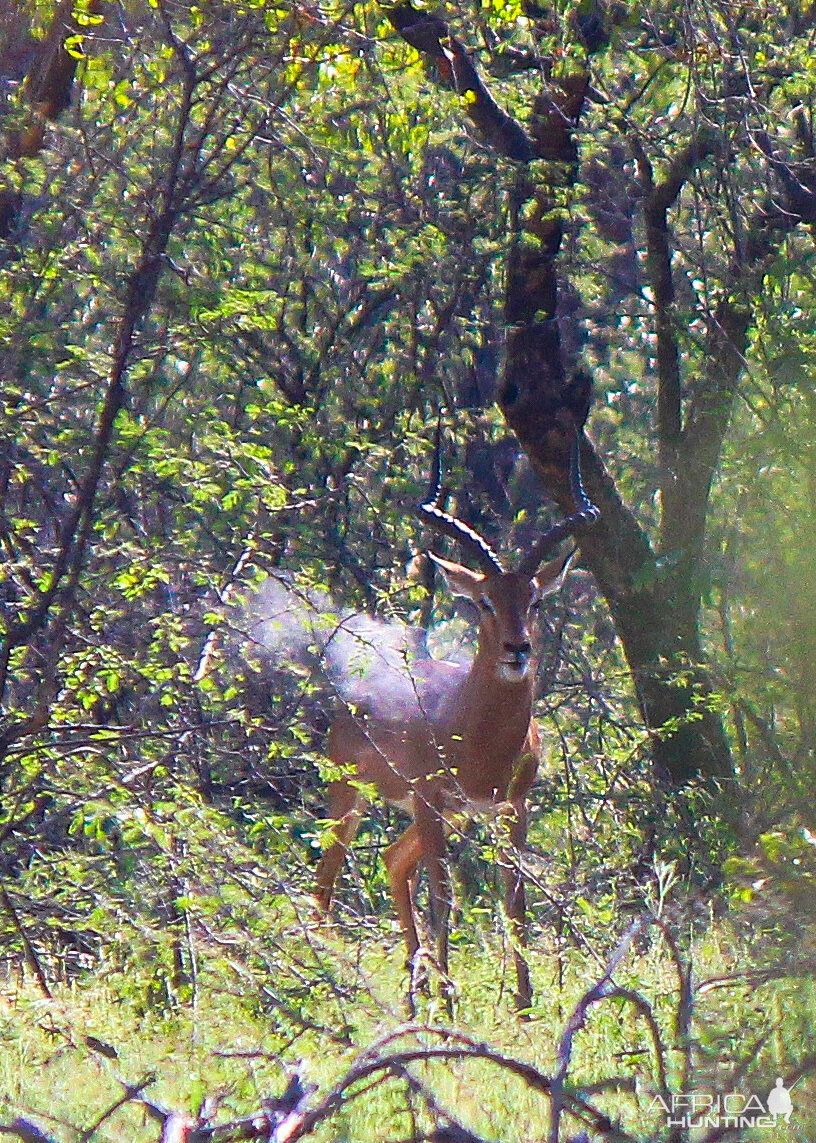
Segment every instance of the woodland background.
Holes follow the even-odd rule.
[[[295,1134],[236,1137],[393,1139],[686,1138],[648,1110],[654,1091],[767,1091],[778,1073],[794,1090],[796,1138],[806,1138],[816,1043],[813,1021],[816,718],[814,293],[816,5],[682,0],[480,0],[436,10],[373,3],[3,2],[0,6],[0,548],[0,924],[4,954],[2,1107],[60,1138],[172,1138],[163,1106],[197,1112],[185,1138],[208,1138],[280,1091],[303,1059],[320,1091],[294,1080]],[[414,510],[425,492],[439,410],[451,504],[506,554],[521,549],[568,507],[564,430],[588,417],[582,467],[602,522],[582,540],[580,566],[544,617],[538,709],[546,756],[534,797],[533,1020],[519,1027],[504,991],[511,957],[495,892],[490,831],[482,824],[457,849],[459,1041],[428,1030],[395,1033],[403,1017],[401,953],[377,856],[397,819],[381,809],[365,824],[332,930],[313,928],[308,893],[322,842],[324,699],[303,670],[261,670],[240,652],[241,607],[265,576],[285,574],[349,607],[467,636],[467,614],[434,588]],[[508,1063],[509,1048],[536,1068],[537,1080]],[[717,1127],[706,1138],[766,1137]]]

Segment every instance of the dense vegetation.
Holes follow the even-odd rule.
[[[279,1067],[309,1060],[320,1092],[297,1131],[349,1139],[448,1138],[686,1138],[649,1108],[655,1092],[767,1092],[778,1073],[795,1091],[790,1139],[808,1137],[815,1038],[812,1011],[816,715],[814,315],[816,5],[493,1],[451,9],[161,0],[0,2],[0,499],[0,916],[7,984],[1,1013],[3,1118],[55,1116],[54,1138],[172,1138],[134,1109],[139,1095],[181,1109],[217,1092],[234,1118],[285,1088]],[[413,508],[424,497],[438,415],[452,505],[505,553],[521,550],[569,506],[568,439],[586,423],[582,454],[586,488],[603,513],[564,592],[543,616],[538,712],[546,753],[533,798],[531,963],[538,996],[528,1025],[510,1015],[511,951],[494,884],[496,836],[479,822],[457,844],[455,956],[460,1041],[421,1030],[359,1059],[354,1099],[325,1095],[352,1058],[403,1019],[400,954],[378,856],[397,819],[384,808],[366,821],[332,929],[315,928],[309,891],[322,842],[326,691],[302,664],[256,662],[241,646],[261,581],[272,573],[359,610],[428,627],[449,647],[467,624],[434,582]],[[444,1062],[389,1061],[373,1094],[364,1067],[409,1045]],[[520,1081],[491,1051],[531,1061]]]

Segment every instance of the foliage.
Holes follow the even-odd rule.
[[[234,604],[274,570],[353,607],[455,629],[449,605],[429,595],[409,506],[422,498],[438,409],[457,509],[504,549],[524,548],[541,527],[543,487],[497,413],[508,242],[535,213],[513,162],[490,151],[427,58],[397,38],[379,7],[231,2],[203,5],[157,2],[73,7],[71,98],[51,111],[31,96],[53,20],[53,5],[15,6],[22,23],[1,43],[4,155],[0,193],[0,497],[0,714],[0,923],[13,966],[25,960],[49,992],[66,976],[90,989],[102,1038],[159,1044],[127,1064],[130,1078],[151,1067],[183,1075],[198,1050],[178,1047],[232,1020],[218,1047],[256,1041],[287,1058],[333,1052],[319,1082],[331,1083],[356,1047],[399,1018],[397,968],[381,954],[386,897],[379,854],[396,810],[371,816],[341,901],[342,934],[315,936],[307,896],[322,834],[322,697],[305,675],[259,675],[238,649],[243,621]],[[594,376],[593,440],[617,492],[655,550],[626,588],[654,596],[687,577],[712,681],[680,719],[723,718],[737,771],[727,799],[740,811],[738,858],[716,788],[692,785],[680,795],[656,787],[625,648],[588,572],[580,570],[544,623],[539,712],[548,748],[534,803],[530,861],[540,1016],[569,1010],[633,913],[660,908],[674,877],[693,900],[724,873],[730,891],[706,900],[758,938],[734,959],[715,949],[707,973],[757,971],[780,1018],[756,1023],[748,1000],[704,1017],[695,1064],[740,1060],[756,1034],[764,1078],[805,1058],[813,1033],[785,1010],[796,983],[770,984],[767,975],[811,974],[815,631],[811,603],[814,455],[812,234],[781,225],[744,274],[748,226],[778,202],[780,171],[746,141],[778,127],[787,158],[812,139],[813,70],[806,15],[788,8],[765,22],[751,9],[664,2],[644,13],[628,3],[608,6],[608,44],[590,51],[586,21],[604,5],[468,5],[455,25],[504,108],[523,121],[546,75],[569,75],[592,60],[592,93],[578,131],[582,162],[573,180],[547,167],[552,209],[564,222],[561,340]],[[750,309],[734,405],[698,562],[664,538],[657,306],[647,267],[643,170],[659,184],[690,137],[719,140],[687,175],[672,210],[673,328],[686,401],[704,391],[722,363],[712,356],[714,318],[735,298]],[[455,972],[464,998],[495,989],[511,950],[496,901],[496,840],[484,821],[456,842],[461,918]],[[8,1043],[72,1087],[76,1028],[27,992],[4,1018]],[[640,1034],[611,1016],[598,1034],[586,1080],[605,1079],[612,1056],[645,1049]],[[499,1045],[511,1038],[502,1007],[463,998],[462,1022]],[[9,1100],[31,1102],[30,1072],[5,1068]],[[223,1065],[242,1111],[253,1105],[254,1080]],[[657,1012],[666,971],[646,958],[628,983],[649,975]],[[395,1136],[407,1130],[414,1092],[388,1105]],[[698,908],[690,944],[724,941]],[[501,1134],[502,1087],[479,1129]],[[553,1069],[552,1043],[528,1040],[539,1067]],[[813,158],[787,164],[811,195]],[[479,1102],[457,1073],[450,1098]],[[204,1090],[222,1082],[210,1056]],[[105,1067],[91,1051],[80,1068]],[[167,1102],[193,1099],[177,1085]]]

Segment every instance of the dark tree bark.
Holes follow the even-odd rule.
[[[601,511],[601,522],[581,540],[582,561],[593,573],[609,607],[633,677],[643,721],[651,736],[655,773],[661,781],[678,786],[698,777],[719,786],[734,778],[728,738],[714,698],[715,686],[705,662],[699,628],[709,496],[743,367],[751,316],[751,299],[783,233],[815,218],[814,197],[801,170],[764,135],[753,141],[764,154],[777,191],[772,205],[755,216],[723,288],[723,300],[707,325],[707,368],[689,393],[684,393],[676,310],[670,214],[686,184],[722,144],[718,133],[709,127],[680,146],[660,181],[636,139],[627,139],[641,183],[646,255],[646,280],[652,291],[656,332],[657,424],[661,524],[654,543],[623,500],[590,441],[583,437],[582,456],[586,488]],[[519,162],[515,208],[516,222],[508,256],[505,310],[507,329],[506,365],[498,402],[510,426],[562,512],[573,510],[568,476],[569,443],[575,427],[582,430],[591,404],[592,379],[568,360],[559,325],[558,259],[564,235],[563,215],[557,208],[557,194],[577,181],[579,156],[574,134],[590,87],[589,60],[608,43],[602,25],[593,26],[591,40],[584,37],[588,63],[557,78],[548,66],[527,130],[500,109],[478,78],[463,46],[443,23],[403,5],[391,12],[392,23],[409,43],[438,64],[442,80],[466,98],[463,107],[486,141],[501,155]],[[812,140],[800,131],[803,159],[812,159]]]
[[[23,3],[13,0],[0,6],[3,27],[0,33],[0,77],[25,81],[25,100],[28,110],[27,122],[6,132],[3,142],[6,162],[35,157],[42,149],[48,124],[55,122],[70,105],[79,56],[76,49],[68,50],[69,37],[89,36],[94,30],[79,24],[73,0],[60,0],[46,36],[39,41],[30,32],[31,14]],[[8,239],[15,234],[24,203],[22,195],[14,187],[0,184],[0,239]],[[102,19],[108,6],[105,0],[90,0],[87,15]]]

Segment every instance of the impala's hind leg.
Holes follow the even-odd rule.
[[[332,831],[334,840],[324,853],[317,867],[315,897],[320,911],[324,914],[328,913],[331,902],[334,885],[337,876],[359,827],[362,815],[362,800],[359,793],[345,782],[335,782],[330,785],[328,791],[328,810],[327,817],[333,821]]]

